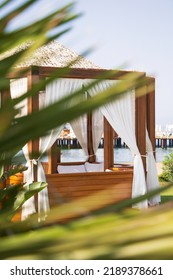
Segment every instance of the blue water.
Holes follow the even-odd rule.
[[[68,150],[62,150],[61,153],[61,158],[62,162],[70,162],[84,161],[87,159],[84,153],[81,149],[72,149]],[[133,157],[130,150],[127,148],[117,148],[115,149],[114,150],[114,162],[119,163],[130,163],[133,161]],[[167,148],[166,150],[161,148],[156,148],[156,161],[158,162],[162,162],[164,158],[164,156],[168,155],[171,153],[173,153],[173,148]],[[103,154],[103,149],[98,149],[96,156],[97,157],[97,161],[102,162],[104,157]]]
[[[63,149],[65,150],[61,150],[61,161],[64,162],[78,162],[87,160],[87,158],[84,153],[82,149],[71,149],[67,150]],[[115,148],[114,151],[114,162],[117,163],[132,163],[133,161],[133,157],[129,149],[127,148]],[[168,155],[171,153],[173,153],[173,148],[167,148],[166,150],[161,148],[156,148],[156,162],[162,162],[164,158],[164,156]],[[25,163],[25,160],[23,155],[21,151],[13,160],[14,165],[15,164],[20,163]],[[96,155],[97,161],[102,162],[104,161],[103,149],[99,148]],[[43,159],[43,161],[47,161],[47,157],[46,155]]]

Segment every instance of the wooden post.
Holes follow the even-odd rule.
[[[55,142],[49,150],[48,153],[48,174],[52,174],[57,173],[57,163],[60,162],[61,162],[61,154],[60,150],[57,146],[57,139]]]
[[[5,89],[0,91],[1,95],[1,106],[2,108],[5,103],[7,101],[11,99],[10,88],[10,79],[6,79],[6,83],[7,85]]]
[[[136,138],[137,144],[139,151],[142,156],[143,166],[144,164],[144,169],[146,172],[146,95],[139,96],[138,93],[140,92],[140,88],[135,90],[136,94],[136,114],[135,118],[136,126]]]
[[[5,89],[3,91],[2,89],[0,93],[1,95],[1,109],[9,100],[9,103],[11,99],[10,88],[10,79],[5,79],[6,85],[7,85]],[[9,164],[10,166],[11,162],[5,162],[4,169],[4,171],[8,171],[9,169]],[[4,182],[3,180],[2,187],[5,188],[7,184],[6,179]]]
[[[148,86],[147,84],[147,128],[148,132],[152,145],[154,153],[154,157],[155,155],[155,145],[156,147],[155,138],[155,80],[154,78],[150,78],[149,81],[150,82]]]
[[[113,146],[113,137],[114,133],[113,129],[109,123],[106,119],[105,117],[104,119],[104,170],[108,169],[112,167],[113,167],[114,163],[114,159]]]
[[[31,66],[30,70],[27,76],[28,86],[28,90],[30,90],[34,84],[38,83],[40,79],[39,76],[39,68],[34,66]],[[29,154],[31,159],[38,158],[39,154],[39,139],[36,139],[29,141],[28,146]],[[28,114],[30,114],[35,111],[39,110],[39,92],[38,94],[34,94],[34,95],[28,98]],[[37,181],[37,166],[34,166],[34,181]]]
[[[93,140],[92,125],[92,113],[91,113],[87,115],[87,139],[88,149],[88,153],[89,157],[88,158],[88,162],[92,163],[96,161],[96,157],[94,153],[93,144]]]

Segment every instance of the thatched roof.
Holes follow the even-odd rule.
[[[72,68],[93,68],[97,69],[100,68],[85,58],[81,56],[80,56],[73,51],[65,47],[56,41],[54,41],[50,43],[37,49],[30,57],[17,64],[17,67],[25,67],[33,65],[37,66],[54,67],[63,67],[65,66],[72,61],[77,60],[73,65]],[[9,56],[13,55],[19,51],[27,49],[31,44],[32,43],[26,43],[6,53],[5,56]],[[2,58],[2,56],[0,56],[0,61]]]

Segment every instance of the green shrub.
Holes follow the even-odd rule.
[[[159,179],[162,183],[164,181],[169,182],[173,182],[173,153],[170,154],[164,157],[163,164],[163,171],[159,177]]]
[[[15,215],[17,212],[27,200],[42,190],[47,186],[47,183],[41,182],[36,182],[29,185],[24,188],[24,186],[23,188],[24,183],[11,184],[9,180],[10,176],[17,176],[17,174],[22,172],[26,170],[27,169],[26,167],[21,165],[16,165],[18,166],[11,165],[8,170],[9,171],[4,171],[0,176],[0,184],[4,187],[0,187],[0,228],[5,219],[6,222],[11,220]]]

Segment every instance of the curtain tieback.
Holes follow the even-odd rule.
[[[40,163],[40,159],[39,158],[37,159],[31,159],[30,161],[32,165],[38,165]]]
[[[139,155],[138,156],[140,155],[142,157],[146,157],[147,159],[148,155],[136,154],[133,155],[135,156]]]
[[[88,155],[88,157],[92,157],[96,155],[94,154],[90,154],[92,155]]]
[[[36,165],[38,165],[38,160],[36,159],[32,159],[30,160],[31,164]]]

